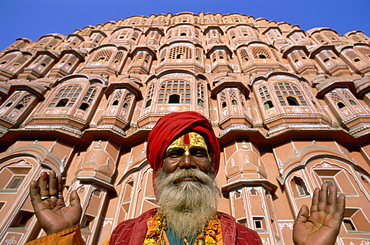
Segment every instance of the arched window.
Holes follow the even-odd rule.
[[[297,197],[305,196],[309,195],[309,191],[308,193],[307,188],[304,181],[300,178],[295,176],[292,180],[291,182],[291,186],[294,194],[296,198]]]
[[[270,109],[274,107],[271,101],[270,100],[265,102],[264,103],[264,108],[267,109],[265,110]]]
[[[69,100],[67,99],[63,99],[59,100],[59,101],[56,106],[57,107],[65,107],[68,103]]]
[[[58,92],[55,97],[49,105],[49,107],[72,107],[76,101],[82,90],[80,86],[78,85],[65,85],[67,86],[63,86]]]
[[[261,98],[263,103],[266,110],[274,107],[272,101],[271,102],[271,97],[269,93],[268,89],[265,85],[261,85],[263,86],[260,86],[259,90],[259,94]]]
[[[297,102],[296,98],[290,96],[288,97],[287,98],[288,104],[293,106],[294,105],[299,105],[298,100]]]
[[[159,94],[158,103],[190,103],[191,101],[191,93],[190,86],[191,85],[184,81],[173,80],[175,81],[170,81],[164,82],[161,86],[160,92]]]
[[[168,103],[179,103],[180,101],[180,96],[176,94],[173,94],[169,96]]]
[[[274,88],[279,101],[282,106],[286,106],[288,101],[288,105],[293,106],[297,106],[301,105],[303,106],[307,106],[307,103],[303,95],[297,86],[291,83],[285,82],[277,82],[279,83],[275,83]]]

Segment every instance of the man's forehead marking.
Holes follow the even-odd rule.
[[[188,149],[190,147],[197,147],[204,148],[207,152],[208,150],[208,148],[204,138],[203,137],[203,136],[195,132],[189,132],[182,135],[177,138],[167,147],[166,151],[176,148],[184,148],[184,147]]]

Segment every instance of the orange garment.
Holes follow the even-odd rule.
[[[55,233],[49,235],[26,243],[26,245],[44,245],[48,244],[59,245],[84,245],[86,244],[84,240],[82,238],[80,228],[80,224],[77,224],[73,226],[59,232]]]
[[[86,244],[82,237],[80,228],[80,224],[77,224],[64,230],[56,233],[51,234],[29,242],[24,245],[47,245],[51,244],[56,245],[84,245]],[[100,244],[101,245],[109,245],[110,237],[107,240]]]
[[[235,219],[231,216],[223,213],[219,213],[219,219],[222,229],[216,238],[217,242],[217,245],[229,244],[242,245],[262,245],[262,242],[257,232],[250,229],[235,222]],[[26,243],[26,245],[87,245],[82,238],[79,224],[78,224],[59,232]],[[116,230],[122,229],[123,224],[123,230],[130,226],[129,233],[122,234],[131,236],[135,234],[140,236],[136,238],[136,243],[131,243],[131,238],[124,243],[119,244],[136,245],[142,245],[145,238],[145,235],[148,228],[148,221],[157,210],[153,209],[146,212],[137,218],[125,221],[119,224],[112,234],[116,233]],[[111,241],[115,241],[114,237],[110,237],[100,245],[109,245]],[[135,232],[137,227],[145,228],[142,238],[139,233]],[[168,241],[166,235],[164,234],[166,238],[167,245]],[[143,227],[139,224],[145,225]],[[142,217],[146,217],[143,220]]]

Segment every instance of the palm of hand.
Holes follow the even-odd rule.
[[[30,185],[30,193],[31,201],[35,211],[36,216],[41,226],[48,235],[65,229],[79,223],[82,214],[82,210],[77,192],[73,190],[70,195],[70,207],[66,207],[63,196],[63,185],[61,176],[56,177],[55,171],[51,171],[49,176],[46,172],[42,173],[38,181],[32,181]],[[46,197],[47,199],[42,200],[42,197]]]
[[[82,212],[81,206],[77,205],[73,205],[70,207],[66,207],[64,201],[58,198],[59,199],[49,199],[41,202],[38,205],[39,214],[37,216],[39,220],[43,220],[42,226],[46,233],[49,234],[59,231],[63,230],[74,225],[75,224],[79,223]]]
[[[327,195],[328,187],[325,183],[320,190],[316,189],[313,196],[311,210],[305,205],[300,210],[293,228],[293,240],[295,244],[326,245],[334,244],[338,235],[343,217],[345,205],[345,197],[341,194],[337,199],[335,187],[331,187],[329,191],[329,196]]]

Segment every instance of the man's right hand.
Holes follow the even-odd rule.
[[[66,207],[63,196],[63,182],[61,176],[56,176],[55,171],[51,170],[50,175],[45,172],[42,173],[38,181],[32,181],[30,185],[30,194],[31,200],[37,219],[41,226],[48,235],[54,233],[61,231],[76,224],[80,221],[82,210],[79,197],[76,191],[72,191],[70,195],[70,206]]]

